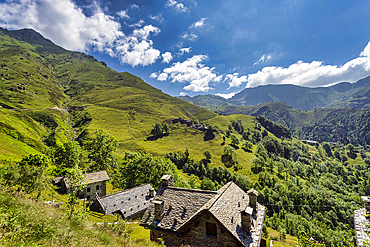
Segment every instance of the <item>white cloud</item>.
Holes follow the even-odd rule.
[[[351,60],[341,66],[331,65],[325,65],[320,61],[314,61],[310,63],[299,61],[286,68],[273,66],[265,67],[256,73],[248,75],[248,82],[247,87],[255,87],[260,85],[275,84],[292,84],[310,87],[327,86],[335,84],[342,81],[354,82],[364,77],[369,75],[370,69],[370,41],[357,58]]]
[[[91,16],[87,16],[83,13],[81,8],[77,7],[71,0],[60,0],[56,1],[50,0],[27,0],[15,1],[9,0],[0,4],[0,25],[6,28],[14,29],[25,28],[33,28],[49,39],[53,40],[57,44],[69,49],[81,51],[86,51],[90,45],[94,45],[99,49],[105,46],[122,35],[120,29],[120,25],[112,16],[106,15],[95,3],[87,7],[92,11]]]
[[[166,81],[168,77],[168,74],[166,73],[162,73],[158,75],[157,80],[162,81]]]
[[[164,20],[163,16],[162,18],[162,13],[157,14],[159,15],[154,16],[151,14],[150,13],[149,18],[160,23],[162,23]]]
[[[255,62],[254,65],[258,65],[266,62],[272,59],[272,55],[268,55],[264,54],[265,55],[262,55],[260,59],[258,60],[260,61]]]
[[[170,82],[190,83],[182,89],[190,91],[198,92],[202,91],[205,92],[211,89],[210,84],[219,81],[219,78],[214,71],[214,69],[204,65],[202,62],[208,59],[208,56],[204,55],[195,55],[192,57],[187,59],[186,61],[182,62],[173,63],[170,67],[166,68],[160,73],[152,73],[151,78],[157,78],[157,80],[164,79],[172,81]]]
[[[181,37],[182,38],[187,40],[194,41],[197,37],[198,39],[198,35],[192,32],[191,33],[185,32],[180,35]]]
[[[140,9],[140,7],[136,4],[130,4],[128,7],[129,10],[134,11],[139,11]]]
[[[128,23],[128,26],[134,28],[138,28],[142,27],[145,23],[144,20],[140,19],[138,22],[130,25]]]
[[[179,51],[181,52],[177,53],[179,56],[180,56],[184,54],[185,53],[189,53],[190,52],[192,47],[187,47],[189,48],[180,48]]]
[[[225,81],[229,83],[229,87],[228,89],[232,87],[237,87],[241,85],[242,83],[247,81],[248,76],[244,76],[238,77],[238,73],[233,73],[235,74],[229,74],[225,75]]]
[[[122,64],[128,64],[134,67],[139,65],[146,66],[151,64],[155,62],[160,56],[160,51],[153,48],[153,41],[149,40],[149,36],[152,32],[155,35],[159,33],[160,29],[151,25],[147,25],[140,29],[134,30],[132,34],[128,36],[125,36],[115,42],[115,45],[110,54],[110,55],[114,57],[118,57]]]
[[[90,16],[86,16],[80,7],[76,6],[72,0],[24,0],[16,1],[8,0],[0,5],[0,26],[11,29],[26,28],[32,28],[39,32],[44,36],[59,45],[67,49],[81,51],[85,52],[90,49],[108,53],[111,57],[118,57],[121,62],[133,66],[141,65],[146,66],[155,62],[160,56],[160,51],[153,48],[153,43],[149,38],[150,33],[157,34],[161,31],[157,28],[149,25],[133,31],[133,33],[129,35],[124,34],[121,30],[121,24],[111,16],[104,13],[97,3],[86,6],[92,14]],[[132,11],[140,10],[138,5],[130,5],[128,9]]]
[[[170,52],[164,52],[166,53],[162,54],[163,61],[164,63],[168,63],[172,60],[172,56]]]
[[[232,98],[234,95],[238,93],[239,92],[234,92],[232,93],[224,94],[218,93],[214,95],[216,95],[222,97],[226,99]]]
[[[201,27],[205,25],[205,20],[206,22],[207,18],[201,18],[200,20],[194,23],[189,27],[192,28],[197,28]]]
[[[122,18],[130,19],[130,17],[127,13],[126,10],[122,10],[118,12],[117,11],[117,15],[121,17]]]
[[[158,77],[158,73],[156,72],[154,72],[150,74],[149,78],[153,78],[154,79]]]
[[[174,0],[169,0],[167,1],[165,6],[168,7],[172,8],[179,12],[187,12],[189,9],[186,7],[185,7],[183,3],[180,3]]]
[[[185,96],[188,95],[184,92],[180,92],[179,96],[180,95],[181,96]]]

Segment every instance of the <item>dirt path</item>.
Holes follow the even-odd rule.
[[[49,109],[56,110],[60,111],[65,112],[68,114],[68,110],[63,108],[59,108],[59,107],[55,105],[54,107],[50,108],[37,109],[25,108],[18,109],[14,108],[12,109],[7,109],[10,110],[18,111],[16,110],[23,111],[27,111],[31,110],[29,111],[38,110],[45,110]]]

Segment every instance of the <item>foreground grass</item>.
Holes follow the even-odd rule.
[[[22,196],[15,196],[10,193],[0,192],[0,246],[109,246],[157,246],[149,241],[149,231],[135,224],[122,224],[117,227],[105,224],[101,225],[97,225],[93,222],[77,218],[68,219],[64,210],[48,206],[40,201],[33,200]]]
[[[273,240],[273,246],[276,247],[290,247],[294,246],[298,244],[298,238],[290,235],[288,234],[286,235],[286,239],[281,241],[279,241],[279,232],[269,227],[268,228],[269,236],[267,240],[267,246],[271,246],[270,245],[271,240]]]

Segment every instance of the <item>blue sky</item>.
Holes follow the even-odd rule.
[[[127,71],[141,78],[150,84],[173,96],[182,95],[214,94],[229,97],[247,87],[270,84],[293,84],[311,87],[331,85],[343,81],[354,82],[370,74],[370,1],[288,0],[239,0],[209,1],[195,0],[129,1],[37,0],[0,0],[0,26],[10,29],[33,28],[47,38],[67,49],[84,52],[106,62],[108,66],[120,72]]]

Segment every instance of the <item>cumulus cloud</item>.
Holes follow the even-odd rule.
[[[113,57],[118,57],[122,64],[128,64],[134,67],[139,65],[146,66],[154,63],[160,56],[160,51],[153,48],[153,41],[149,40],[149,36],[152,32],[155,35],[159,33],[160,29],[151,25],[147,25],[140,29],[134,30],[132,34],[128,36],[124,36],[115,42],[113,48],[109,50],[109,54]]]
[[[232,98],[235,94],[239,93],[237,92],[233,92],[231,93],[226,94],[218,93],[214,94],[221,97],[222,97],[226,99]]]
[[[254,65],[258,65],[266,62],[272,59],[272,55],[268,55],[264,54],[265,55],[262,55],[260,59],[256,62],[255,61]]]
[[[180,95],[181,96],[185,96],[188,95],[184,92],[180,92],[179,96]]]
[[[237,87],[241,85],[242,83],[247,81],[248,76],[244,76],[238,77],[239,74],[237,73],[232,73],[234,74],[229,74],[225,75],[225,81],[229,83],[229,87],[228,89],[232,87]]]
[[[130,16],[128,15],[126,10],[122,10],[118,12],[117,11],[117,15],[121,17],[121,18],[125,18],[130,19]]]
[[[192,32],[188,33],[189,32],[185,32],[180,35],[181,37],[181,38],[191,41],[193,41],[198,38],[198,35]]]
[[[31,0],[13,1],[9,0],[0,4],[0,25],[4,27],[12,29],[25,28],[32,28],[38,31],[43,35],[52,40],[56,43],[68,49],[82,51],[86,51],[89,45],[96,45],[99,49],[105,46],[123,34],[120,30],[120,24],[112,17],[106,14],[96,5],[89,6],[92,12],[92,16],[87,16],[70,0],[61,0],[57,1],[49,0]]]
[[[170,52],[164,52],[166,53],[162,54],[163,61],[164,63],[168,63],[172,60],[172,56]]]
[[[200,91],[205,92],[212,89],[209,84],[219,82],[221,78],[214,73],[214,68],[211,68],[202,63],[209,58],[207,55],[195,55],[192,57],[187,59],[186,61],[182,62],[173,63],[170,67],[166,68],[161,72],[151,74],[150,77],[159,80],[164,80],[164,78],[173,82],[186,83],[190,83],[182,89],[184,89],[189,91],[200,92]]]
[[[192,47],[187,47],[189,48],[180,48],[179,51],[178,55],[180,56],[184,54],[185,53],[189,53],[190,52]]]
[[[205,20],[206,22],[207,18],[201,18],[200,20],[194,23],[189,27],[192,28],[197,28],[201,27],[205,25]]]
[[[326,86],[335,84],[342,81],[354,82],[364,77],[369,75],[370,69],[370,41],[357,58],[351,60],[341,66],[331,65],[325,65],[320,61],[313,61],[310,63],[299,61],[286,68],[271,66],[265,67],[256,73],[248,75],[248,82],[247,87],[255,87],[260,85],[275,84],[292,84],[310,87]]]
[[[172,8],[179,12],[187,12],[189,9],[186,7],[185,7],[183,3],[180,3],[174,0],[169,0],[167,1],[165,6],[171,8]]]
[[[153,42],[148,38],[151,33],[155,35],[161,31],[157,28],[149,25],[133,31],[133,33],[129,35],[124,34],[121,30],[121,24],[111,16],[105,13],[96,2],[86,7],[92,15],[86,16],[80,7],[76,6],[72,0],[26,0],[16,1],[8,0],[0,5],[0,26],[11,29],[26,28],[32,28],[39,32],[44,36],[59,45],[67,49],[85,52],[91,48],[100,52],[105,52],[114,57],[118,57],[122,63],[134,66],[140,65],[145,66],[155,62],[160,56],[160,51],[153,48]],[[134,5],[129,5],[130,11],[138,11],[140,6]],[[124,12],[121,11],[121,15],[125,17]]]

